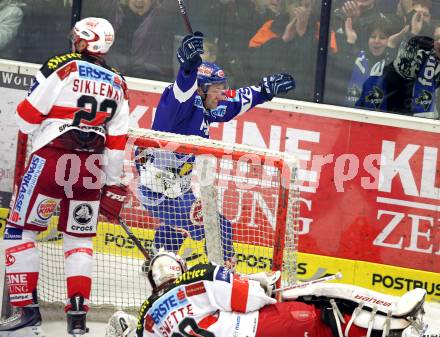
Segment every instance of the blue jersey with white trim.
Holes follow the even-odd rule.
[[[169,132],[185,135],[197,135],[205,138],[209,138],[209,124],[216,122],[228,122],[238,115],[242,114],[257,105],[267,101],[266,95],[261,91],[261,87],[257,86],[244,87],[236,90],[236,96],[220,102],[216,109],[208,110],[204,108],[202,98],[197,93],[197,69],[187,74],[180,68],[175,82],[164,90],[159,103],[152,126],[153,130]]]

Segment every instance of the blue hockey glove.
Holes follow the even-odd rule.
[[[188,72],[198,68],[202,61],[200,54],[204,54],[203,43],[203,34],[200,32],[196,32],[192,35],[188,35],[184,38],[180,47],[178,48],[177,55],[178,60],[184,70]]]
[[[281,73],[279,74],[275,74],[270,76],[264,77],[260,83],[262,90],[266,95],[268,100],[272,100],[272,98],[280,94],[284,94],[291,90],[295,88],[296,86],[294,78],[290,75],[285,73]]]

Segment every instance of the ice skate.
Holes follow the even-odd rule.
[[[33,307],[28,307],[16,308],[12,316],[0,322],[0,337],[32,337],[36,336],[40,337],[44,337],[45,335],[41,327],[41,315],[38,307],[37,306]]]
[[[67,312],[67,330],[70,335],[77,337],[81,336],[88,332],[86,325],[86,317],[87,313],[84,309],[84,297],[76,296],[70,299],[71,307]]]

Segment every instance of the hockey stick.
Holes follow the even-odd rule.
[[[139,239],[135,236],[124,220],[120,217],[119,218],[119,223],[123,228],[127,234],[128,236],[134,243],[144,256],[147,261],[150,261],[151,257],[150,258],[150,254],[142,244]]]
[[[342,277],[342,273],[338,271],[338,273],[310,281],[302,283],[276,289],[275,289],[271,292],[279,292],[287,290],[302,288],[304,288],[308,286],[317,283],[319,283],[334,280],[343,278]]]
[[[178,2],[180,12],[184,20],[185,25],[186,29],[189,34],[193,34],[193,30],[190,23],[187,13],[185,5],[184,0],[177,0]]]

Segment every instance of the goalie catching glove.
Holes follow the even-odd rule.
[[[248,279],[258,281],[263,289],[264,289],[267,296],[272,296],[272,292],[275,287],[276,282],[280,279],[281,275],[281,271],[274,271],[270,272],[263,272],[252,274],[247,275]]]
[[[101,198],[100,203],[100,213],[104,216],[110,221],[117,221],[126,197],[127,193],[127,187],[122,185],[105,185],[102,190]]]
[[[198,68],[202,61],[200,54],[204,54],[203,41],[203,34],[200,32],[196,32],[192,35],[185,36],[180,47],[178,48],[177,55],[178,60],[182,67],[186,72],[190,72]]]
[[[296,87],[295,79],[290,75],[285,73],[281,73],[265,77],[261,80],[260,85],[262,89],[262,92],[266,95],[268,100],[272,100],[276,96],[280,94],[285,94]]]

